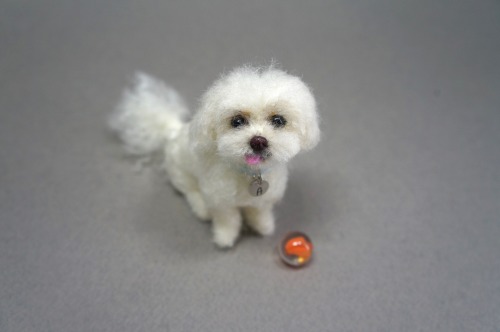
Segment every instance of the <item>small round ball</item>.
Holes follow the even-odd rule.
[[[307,264],[311,261],[313,252],[313,245],[310,239],[306,234],[299,232],[292,232],[287,234],[281,242],[279,249],[280,259],[286,264],[293,267],[301,267]]]

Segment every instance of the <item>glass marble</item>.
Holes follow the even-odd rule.
[[[292,232],[287,234],[281,242],[279,248],[279,252],[281,260],[286,264],[293,267],[301,267],[307,264],[311,261],[313,252],[313,245],[310,239],[306,234],[299,232]]]

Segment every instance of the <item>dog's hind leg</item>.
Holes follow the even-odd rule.
[[[210,215],[208,209],[207,209],[205,201],[201,193],[198,190],[194,191],[195,190],[188,192],[185,194],[188,202],[189,203],[192,210],[196,216],[200,219],[204,221],[208,221],[210,219]]]
[[[204,221],[208,221],[210,217],[205,201],[199,189],[198,182],[196,178],[178,166],[173,163],[167,163],[167,171],[170,181],[175,188],[183,194],[184,194],[191,208],[191,209],[198,218]]]

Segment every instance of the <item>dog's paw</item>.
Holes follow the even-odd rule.
[[[273,234],[274,232],[275,227],[274,218],[263,218],[257,222],[251,223],[250,226],[253,229],[259,234],[265,236],[267,236]]]
[[[231,229],[227,229],[217,228],[218,229],[214,229],[214,233],[213,240],[216,245],[221,248],[231,248],[234,244],[235,243],[239,233]]]

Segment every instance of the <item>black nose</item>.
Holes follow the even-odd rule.
[[[266,138],[261,136],[254,136],[250,141],[250,145],[254,152],[260,152],[264,150],[268,147],[268,142]]]

